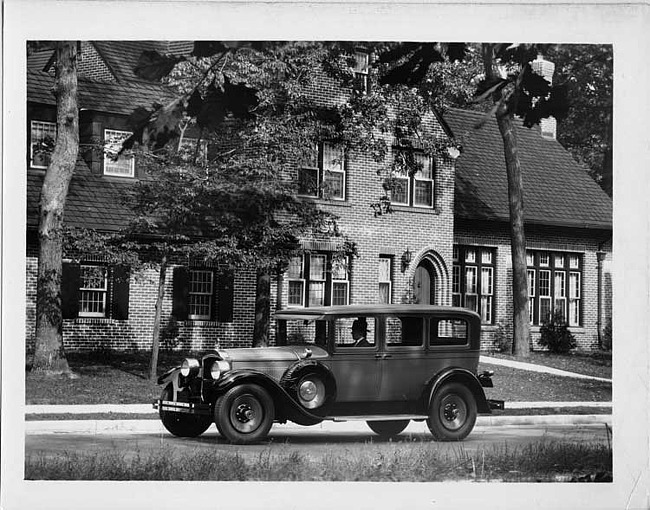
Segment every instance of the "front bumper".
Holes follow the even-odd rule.
[[[153,402],[153,408],[160,411],[175,412],[199,415],[212,415],[212,410],[210,404],[198,403],[180,402],[168,401],[159,399]]]

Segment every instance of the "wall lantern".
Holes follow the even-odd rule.
[[[401,272],[405,272],[412,260],[412,253],[409,249],[408,246],[406,250],[402,255],[401,260]]]

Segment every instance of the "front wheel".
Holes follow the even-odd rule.
[[[436,392],[429,409],[428,427],[435,439],[441,441],[461,441],[473,430],[477,416],[477,406],[476,401],[472,393],[465,385],[458,383],[449,383],[444,385]]]
[[[172,434],[179,437],[197,437],[206,431],[212,423],[211,416],[197,415],[168,411],[159,410],[159,416],[165,428]],[[163,390],[160,399],[168,401],[173,400],[173,388],[172,384],[168,384]]]
[[[274,407],[273,400],[265,389],[255,384],[241,384],[230,389],[216,401],[214,411],[214,420],[221,435],[233,444],[248,444],[258,442],[266,437],[273,423],[274,417]]]
[[[399,434],[408,426],[410,420],[387,420],[385,421],[367,421],[367,424],[372,431],[384,438],[389,438]]]

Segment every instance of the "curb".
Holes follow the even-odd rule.
[[[108,414],[112,413],[129,414],[154,414],[158,412],[149,404],[101,404],[99,405],[26,405],[24,411],[25,415],[54,414]],[[506,409],[563,408],[589,407],[594,408],[612,408],[612,402],[550,402],[505,402]]]
[[[52,434],[114,434],[153,433],[168,434],[159,420],[65,420],[61,421],[25,421],[25,435]],[[612,415],[560,415],[558,416],[515,416],[503,417],[479,416],[476,423],[476,427],[503,426],[547,425],[612,425]],[[300,426],[293,423],[281,424],[275,424],[272,430],[278,431],[285,430],[308,430],[346,433],[355,432],[370,433],[364,421],[340,422],[333,422],[327,421],[320,424],[309,427]],[[410,432],[425,432],[426,424],[413,421],[406,430]]]

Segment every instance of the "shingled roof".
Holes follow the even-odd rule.
[[[516,120],[520,160],[523,173],[525,222],[529,224],[599,229],[612,229],[612,200],[561,145],[557,140],[542,138],[538,125],[530,129],[524,127],[520,121]],[[484,115],[479,112],[456,109],[451,109],[443,116],[456,137],[462,141],[463,151],[456,161],[455,214],[456,219],[475,220],[509,221],[508,190],[503,143],[496,121],[493,116],[479,129],[473,128]]]

